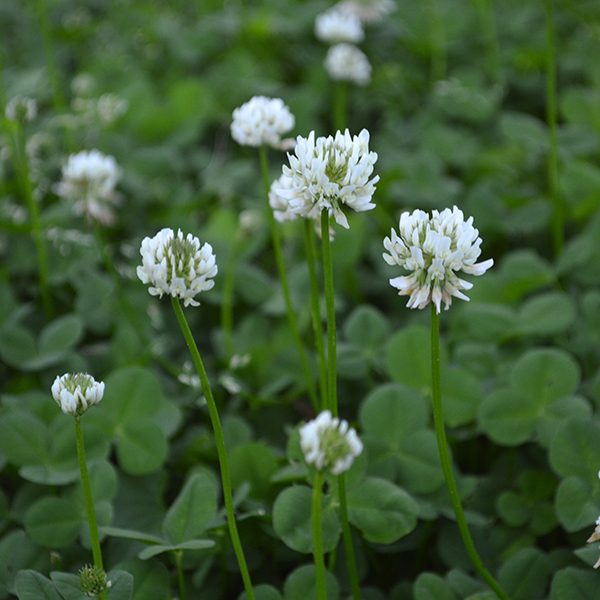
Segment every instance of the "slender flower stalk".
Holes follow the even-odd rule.
[[[75,430],[77,447],[77,451],[85,502],[93,554],[94,566],[103,572],[103,564],[96,518],[90,480],[86,462],[84,440],[80,421],[82,416],[75,416]],[[101,599],[106,600],[106,591],[103,591],[100,596]]]
[[[432,377],[432,394],[434,425],[440,458],[445,481],[462,539],[470,559],[476,570],[501,600],[509,600],[509,596],[505,593],[498,583],[484,566],[472,540],[463,510],[456,482],[454,478],[444,424],[441,387],[440,353],[439,346],[439,314],[434,303],[431,303],[431,355]]]
[[[52,317],[54,312],[52,297],[49,285],[49,272],[47,251],[38,202],[35,198],[30,173],[29,162],[26,149],[26,140],[24,128],[24,115],[20,117],[10,121],[10,125],[14,135],[7,135],[18,183],[29,211],[31,232],[35,245],[43,308],[44,314],[49,321]],[[9,111],[10,102],[5,109]]]
[[[327,407],[335,417],[338,413],[337,396],[337,371],[336,326],[334,296],[333,272],[331,252],[331,243],[328,235],[322,235],[322,241],[324,284],[326,303],[327,325],[327,359],[328,369],[327,392],[328,398]],[[327,208],[322,210],[321,217],[321,229],[324,233],[329,230],[329,216]]]
[[[321,317],[319,287],[316,274],[315,265],[315,259],[316,253],[315,248],[313,228],[308,220],[304,220],[304,240],[311,287],[311,300],[312,318],[319,365],[319,375],[321,398],[321,410],[325,410],[328,406],[328,372]]]
[[[446,38],[445,33],[443,16],[439,0],[426,0],[425,7],[429,21],[431,52],[432,50],[431,62],[430,79],[432,84],[437,81],[446,79],[447,63]]]
[[[250,577],[236,523],[228,461],[224,437],[218,412],[208,377],[194,339],[177,296],[171,296],[172,304],[183,334],[189,349],[200,380],[203,392],[205,396],[215,437],[220,466],[224,500],[227,514],[227,521],[232,542],[242,577],[246,593],[249,600],[254,600],[254,594]]]
[[[558,138],[557,127],[558,111],[557,107],[556,58],[556,40],[554,18],[554,0],[544,0],[546,19],[547,40],[546,45],[546,117],[550,135],[550,141],[547,162],[548,185],[550,197],[553,206],[552,233],[554,250],[556,255],[560,253],[564,245],[564,232],[565,206],[560,193],[558,169]]]
[[[311,517],[312,524],[313,546],[313,553],[316,575],[317,600],[327,600],[326,583],[326,573],[323,549],[322,534],[321,504],[323,480],[323,475],[319,470],[316,475],[313,490]]]
[[[269,195],[270,187],[268,166],[267,149],[264,143],[259,150],[262,176],[267,206],[267,213],[270,226],[273,246],[280,281],[282,288],[288,319],[288,322],[296,344],[308,392],[314,407],[318,408],[319,403],[315,391],[314,382],[305,348],[300,335],[293,306],[291,299],[286,269],[283,256],[279,231],[273,212],[269,202]]]
[[[175,557],[178,579],[179,592],[179,596],[180,600],[187,600],[187,598],[183,568],[183,551],[178,549],[175,553]]]
[[[48,259],[40,215],[40,210],[34,194],[27,152],[27,140],[25,134],[25,123],[34,119],[37,114],[37,105],[34,99],[19,96],[15,96],[4,107],[6,138],[9,145],[10,153],[17,180],[18,186],[29,211],[30,224],[28,228],[31,232],[35,246],[42,299],[42,305],[46,319],[50,320],[54,312],[52,298],[48,281]]]
[[[497,30],[495,21],[494,12],[493,0],[475,0],[476,8],[479,14],[483,39],[485,46],[487,72],[491,82],[495,84],[502,84],[502,79],[500,53]]]
[[[46,63],[46,67],[50,84],[54,106],[57,114],[64,115],[67,111],[67,105],[55,56],[52,37],[52,32],[48,23],[47,10],[47,4],[46,0],[38,0],[36,4],[37,12],[42,32],[42,39]],[[65,121],[64,128],[65,141],[68,152],[72,152],[74,146],[71,131]]]

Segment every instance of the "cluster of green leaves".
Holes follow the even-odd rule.
[[[330,135],[333,90],[321,63],[327,49],[313,37],[314,17],[332,4],[323,0],[264,0],[253,2],[127,0],[120,3],[47,1],[0,3],[2,29],[0,105],[19,93],[37,98],[40,116],[25,128],[47,252],[53,315],[43,314],[31,224],[9,151],[0,158],[0,598],[81,600],[75,573],[92,558],[71,417],[62,414],[48,391],[57,374],[83,371],[106,383],[105,399],[86,414],[82,422],[105,563],[112,583],[108,600],[163,600],[175,589],[180,564],[190,598],[245,597],[227,530],[215,444],[204,399],[192,372],[188,352],[168,303],[149,296],[135,275],[140,240],[165,226],[193,233],[214,246],[220,271],[214,289],[201,295],[201,307],[186,310],[222,415],[240,533],[258,600],[306,600],[316,597],[310,522],[310,472],[301,458],[298,423],[313,416],[275,271],[255,152],[230,140],[231,110],[258,94],[282,98],[297,118],[294,134]],[[598,597],[597,544],[585,545],[600,512],[600,157],[600,11],[595,3],[553,1],[558,45],[547,48],[543,2],[436,0],[420,3],[396,0],[397,11],[369,27],[362,47],[374,66],[371,85],[349,90],[349,130],[369,129],[379,177],[373,212],[349,215],[350,230],[336,230],[333,254],[337,317],[340,414],[355,426],[366,447],[348,474],[348,510],[364,600],[493,599],[464,552],[444,483],[432,425],[428,311],[409,311],[387,281],[401,273],[384,264],[382,241],[403,210],[460,207],[481,232],[483,255],[496,265],[474,283],[469,304],[456,300],[442,319],[442,392],[455,473],[475,543],[486,565],[513,600],[588,600]],[[99,236],[53,193],[68,153],[94,147],[115,157],[122,170],[117,224]],[[565,246],[553,249],[547,161],[552,141],[545,114],[545,69],[549,50],[557,55],[559,189],[564,208]],[[308,298],[310,287],[299,222],[280,227],[292,298],[316,378],[317,367]],[[329,600],[349,597],[350,587],[340,529],[338,488],[332,479],[322,499]],[[221,328],[223,273],[234,270],[234,361],[227,360]],[[125,100],[129,109],[112,125],[78,111],[81,102],[108,93]],[[251,209],[259,218],[232,261],[227,261],[240,235],[239,214]],[[271,151],[271,177],[278,177],[285,156]],[[56,84],[67,99],[66,115],[56,110]]]

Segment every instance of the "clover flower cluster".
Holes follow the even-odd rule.
[[[199,302],[193,299],[198,292],[210,290],[214,285],[213,277],[217,274],[218,269],[211,245],[207,243],[201,246],[198,238],[189,234],[185,238],[180,229],[176,235],[171,228],[164,228],[156,234],[153,238],[147,237],[142,241],[140,252],[142,259],[142,265],[137,267],[137,275],[144,284],[150,283],[149,294],[161,297],[165,294],[182,299],[185,306],[198,306]]]
[[[74,374],[66,374],[62,376],[57,376],[51,388],[51,391],[54,399],[65,414],[70,414],[76,417],[80,417],[87,411],[89,407],[100,402],[103,397],[105,386],[104,382],[96,382],[91,375],[83,373],[78,373]]]
[[[5,109],[5,116],[8,121],[18,121],[22,123],[29,121],[33,121],[37,115],[37,104],[36,100],[28,97],[20,96],[16,96],[7,102]]]
[[[326,43],[338,44],[343,42],[356,44],[364,40],[364,31],[360,19],[354,14],[350,12],[338,9],[335,7],[317,15],[315,22],[315,34],[318,39]]]
[[[459,278],[455,273],[458,271],[477,276],[481,275],[493,265],[493,258],[480,263],[475,262],[481,253],[480,245],[482,241],[473,225],[472,216],[465,222],[463,212],[454,206],[452,210],[446,209],[441,212],[434,210],[431,216],[419,209],[411,213],[406,212],[401,215],[398,235],[393,228],[390,237],[385,237],[384,246],[389,254],[384,253],[383,258],[390,265],[398,265],[411,272],[411,274],[390,279],[390,284],[399,290],[399,295],[406,295],[410,296],[407,306],[411,308],[424,308],[433,301],[439,314],[442,300],[447,310],[452,303],[452,296],[465,300],[470,300],[460,291],[472,289],[472,284]]]
[[[283,101],[278,98],[273,99],[262,96],[256,96],[233,111],[233,120],[231,124],[231,135],[239,144],[248,146],[259,147],[265,144],[281,149],[289,148],[289,140],[282,140],[282,136],[293,129],[295,122],[295,118]]]
[[[315,34],[318,39],[329,44],[335,44],[330,47],[324,61],[324,67],[333,81],[349,81],[361,87],[370,84],[372,67],[367,57],[356,45],[364,40],[364,33],[363,24],[380,20],[386,14],[395,8],[393,0],[344,0],[317,16],[315,22]]]
[[[318,415],[316,419],[311,420],[299,428],[300,440],[300,445],[307,463],[313,464],[318,471],[328,471],[334,475],[338,475],[350,469],[355,458],[362,453],[363,445],[353,428],[349,428],[347,421],[334,418],[329,410],[325,410]]]
[[[341,0],[334,8],[356,16],[363,24],[372,23],[380,21],[387,15],[396,9],[396,3],[392,0]]]
[[[114,158],[95,150],[85,151],[70,155],[62,170],[62,181],[54,187],[54,191],[60,196],[68,200],[75,202],[74,207],[75,214],[85,214],[88,218],[96,221],[103,225],[109,225],[114,222],[115,216],[111,206],[118,202],[118,196],[114,190],[120,176],[120,170]]]
[[[349,81],[359,86],[365,86],[370,83],[372,67],[366,55],[357,47],[352,44],[345,43],[341,43],[331,47],[328,51],[324,61],[324,66],[332,80],[339,81]]]
[[[338,131],[335,136],[315,138],[314,130],[306,139],[298,136],[293,154],[288,154],[289,166],[283,165],[283,175],[272,185],[270,202],[279,221],[290,219],[292,214],[312,219],[319,219],[322,210],[327,209],[341,226],[348,228],[348,222],[341,205],[346,205],[358,212],[369,210],[376,206],[371,202],[379,176],[372,177],[374,163],[377,159],[377,153],[369,151],[369,132],[364,128],[358,136],[352,137],[347,129],[344,133]]]
[[[103,570],[95,566],[85,565],[79,572],[79,583],[81,591],[87,596],[93,598],[99,597],[103,592],[111,588],[112,584],[111,580],[107,580],[107,575]]]

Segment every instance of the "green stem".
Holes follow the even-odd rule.
[[[347,82],[337,80],[334,84],[334,97],[333,118],[334,130],[343,132],[347,126],[347,93],[348,89]]]
[[[179,594],[180,600],[186,600],[187,598],[185,585],[185,581],[182,562],[183,562],[183,550],[179,550],[174,552],[175,556],[177,570],[179,590]]]
[[[313,489],[312,508],[312,524],[313,546],[313,552],[316,576],[317,600],[327,600],[326,583],[326,573],[323,549],[322,536],[321,509],[321,504],[323,480],[323,473],[317,472]]]
[[[31,231],[36,249],[37,260],[43,308],[46,319],[50,320],[53,315],[53,304],[49,286],[48,261],[39,207],[33,193],[33,188],[30,176],[29,163],[27,155],[25,134],[21,123],[16,123],[16,140],[13,145],[14,164],[21,190],[27,205],[31,221]]]
[[[303,218],[305,251],[308,265],[311,288],[311,304],[313,325],[319,365],[319,376],[321,396],[321,410],[325,410],[328,404],[327,385],[327,362],[325,352],[323,332],[320,307],[320,296],[318,282],[315,267],[315,260],[316,253],[315,249],[313,225],[311,220]]]
[[[476,5],[479,15],[485,47],[488,76],[493,83],[500,84],[502,80],[500,54],[500,50],[494,14],[493,4],[493,0],[475,0]]]
[[[432,83],[446,78],[447,62],[446,45],[444,23],[439,0],[427,0],[426,5],[427,16],[429,20],[431,51],[431,65],[430,78]]]
[[[556,55],[556,43],[553,0],[544,0],[545,5],[547,36],[546,59],[546,115],[550,136],[550,142],[547,163],[548,182],[551,201],[553,205],[552,233],[554,250],[556,255],[560,253],[564,245],[564,229],[565,207],[560,195],[558,169],[558,147],[557,128],[558,112],[557,108]]]
[[[84,440],[79,416],[75,418],[75,430],[78,459],[87,514],[94,562],[95,567],[100,570],[104,570],[101,551],[96,518],[90,480],[86,462]],[[106,590],[100,596],[101,599],[106,600]]]
[[[223,286],[221,310],[221,325],[223,337],[223,341],[226,360],[230,361],[235,352],[233,337],[233,301],[235,286],[235,268],[238,256],[242,246],[243,237],[239,231],[235,238],[229,254],[225,271]]]
[[[224,500],[226,508],[228,525],[232,542],[239,566],[248,600],[254,600],[254,594],[247,565],[243,551],[236,524],[226,448],[219,415],[206,372],[194,339],[177,297],[171,297],[173,307],[183,334],[189,349],[200,380],[207,404],[216,442],[220,466]]]
[[[328,408],[334,417],[338,415],[337,398],[336,329],[334,296],[333,273],[331,251],[331,244],[329,234],[329,216],[328,209],[323,209],[321,215],[321,226],[324,276],[324,283],[326,302],[327,326],[328,356]]]
[[[259,150],[262,176],[267,207],[267,213],[270,226],[273,246],[287,313],[289,325],[296,343],[302,369],[305,379],[309,396],[314,407],[318,410],[318,400],[315,392],[313,379],[307,355],[301,339],[295,316],[294,310],[292,305],[285,265],[283,257],[279,232],[276,221],[269,203],[268,196],[270,188],[268,169],[267,149],[264,144]]]
[[[38,0],[36,4],[40,27],[42,31],[42,39],[47,71],[52,93],[53,101],[56,112],[60,115],[64,115],[67,111],[66,101],[55,57],[52,37],[52,33],[49,26],[46,9],[46,0]],[[66,123],[63,124],[66,145],[68,152],[72,153],[74,149],[71,132]]]
[[[439,341],[439,318],[435,304],[431,302],[431,354],[432,376],[432,393],[434,424],[440,458],[445,481],[462,539],[470,559],[476,570],[501,600],[510,600],[508,596],[484,566],[473,543],[463,510],[457,486],[454,478],[445,430],[443,414],[441,386],[440,352]]]
[[[346,552],[346,559],[352,592],[353,600],[361,600],[360,590],[356,566],[352,537],[348,518],[347,499],[346,495],[345,474],[343,473],[338,476],[338,483],[340,507],[340,513],[344,543]]]

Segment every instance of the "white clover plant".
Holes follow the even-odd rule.
[[[307,463],[314,465],[318,471],[326,471],[334,475],[339,475],[350,469],[356,457],[362,453],[363,446],[354,429],[349,427],[348,422],[332,416],[330,410],[324,410],[313,420],[306,423],[299,428],[300,440],[300,445]]]
[[[121,171],[114,157],[105,155],[99,151],[94,149],[70,155],[62,170],[62,180],[53,188],[56,194],[72,202],[75,214],[85,214],[87,218],[102,225],[112,225],[115,220],[115,213],[113,207],[119,202],[119,196],[115,188],[121,175]]]
[[[295,119],[288,106],[280,98],[270,98],[262,96],[256,96],[233,111],[233,119],[230,127],[232,136],[240,145],[259,147],[266,145],[281,149],[289,148],[291,142],[281,137],[292,130],[295,124]]]
[[[388,253],[383,254],[384,260],[391,266],[400,266],[409,271],[411,275],[404,275],[390,279],[390,284],[398,290],[399,295],[409,295],[408,307],[423,309],[431,302],[435,304],[437,312],[440,313],[442,300],[447,310],[452,302],[452,297],[470,300],[462,291],[471,289],[473,284],[458,277],[457,272],[478,276],[486,272],[494,263],[493,258],[480,263],[476,262],[481,253],[481,240],[470,216],[465,222],[463,212],[455,206],[451,209],[446,209],[441,212],[434,210],[430,215],[421,210],[403,213],[400,218],[398,233],[392,228],[391,236],[384,239],[384,246]]]
[[[358,17],[350,12],[337,9],[335,7],[317,15],[315,22],[315,35],[319,40],[327,43],[336,44],[345,42],[355,44],[364,41],[364,32],[362,24]]]
[[[327,53],[324,62],[324,66],[331,79],[335,81],[348,81],[362,87],[370,84],[372,67],[367,57],[357,46],[347,43],[340,43],[331,47]]]
[[[193,299],[198,293],[209,290],[215,285],[212,278],[216,276],[218,269],[215,256],[211,245],[207,243],[201,245],[200,240],[191,234],[184,236],[180,229],[176,235],[171,228],[164,228],[151,238],[147,237],[142,241],[140,252],[142,259],[142,265],[137,267],[138,278],[145,284],[150,284],[149,294],[162,297],[163,293],[183,300],[185,306],[199,306],[199,302]]]
[[[343,134],[340,130],[333,136],[315,138],[315,131],[311,132],[307,138],[298,136],[293,154],[288,153],[289,165],[283,165],[283,174],[272,187],[272,192],[280,198],[275,202],[276,210],[281,211],[280,220],[284,220],[287,212],[311,219],[319,219],[323,210],[327,210],[337,223],[345,228],[350,228],[342,207],[346,206],[358,212],[370,210],[376,207],[372,199],[379,176],[373,176],[374,165],[377,159],[377,154],[369,150],[369,132],[364,128],[358,136],[351,136],[347,129]],[[289,206],[285,208],[280,199],[287,200]]]

